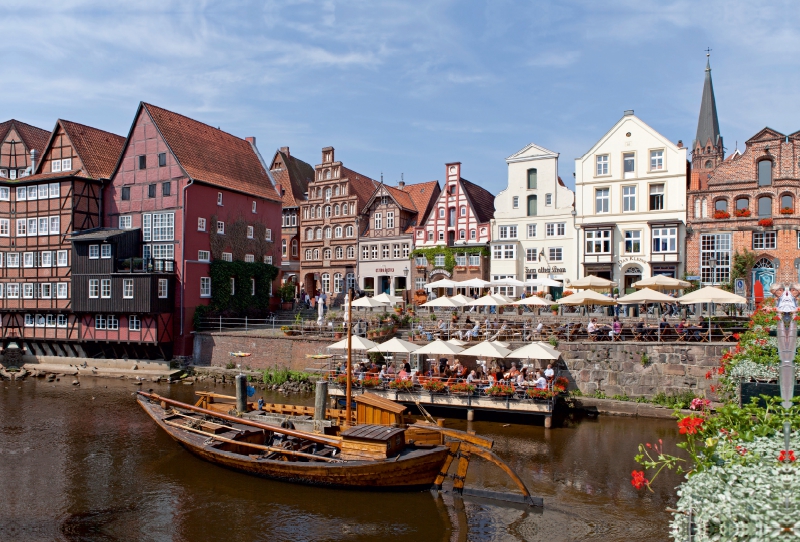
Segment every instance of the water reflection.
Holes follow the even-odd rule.
[[[613,418],[566,420],[565,426],[550,430],[537,426],[480,422],[451,421],[454,427],[474,430],[495,440],[495,452],[515,468],[535,495],[545,497],[545,510],[534,511],[476,500],[435,497],[429,493],[371,493],[307,487],[260,479],[232,472],[196,459],[159,430],[136,405],[132,395],[136,387],[125,381],[83,379],[79,388],[64,382],[2,383],[0,399],[0,540],[114,541],[119,540],[262,540],[272,542],[284,540],[505,540],[596,540],[665,539],[668,516],[663,509],[674,503],[674,487],[679,481],[676,476],[660,478],[653,495],[635,491],[629,483],[637,443],[646,439],[674,440],[675,422]],[[467,485],[489,489],[514,491],[513,485],[496,467],[475,459],[471,462]],[[154,385],[155,391],[187,402],[192,400],[194,387]],[[267,401],[283,401],[283,397],[269,395]],[[311,405],[311,398],[293,398]]]

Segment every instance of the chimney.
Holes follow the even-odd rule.
[[[250,136],[252,137],[246,137],[245,140],[255,147],[256,144],[256,137],[254,136]]]
[[[405,185],[404,181],[401,180],[398,184],[398,188],[403,189]]]
[[[31,149],[30,153],[31,169],[31,175],[35,174],[36,166],[36,151],[35,149]]]
[[[290,150],[288,146],[284,147],[280,147],[280,152],[286,155],[287,157],[290,156]]]
[[[625,110],[623,115],[626,116],[630,116],[634,115],[634,110]]]
[[[682,140],[678,140],[677,145],[678,148],[683,148],[683,144]]]

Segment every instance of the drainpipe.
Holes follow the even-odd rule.
[[[183,188],[183,210],[182,215],[181,246],[181,259],[182,263],[181,280],[180,307],[180,330],[179,334],[182,338],[184,334],[184,310],[186,262],[185,257],[185,245],[186,217],[188,209],[187,202],[187,189],[193,184],[194,180],[190,178],[189,182]]]

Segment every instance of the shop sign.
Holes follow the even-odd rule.
[[[394,272],[394,268],[376,268],[375,271],[377,273],[392,273]]]
[[[530,268],[526,267],[525,270],[526,273],[534,274],[535,273],[550,274],[565,273],[567,268],[562,268],[554,266],[545,267],[543,266],[537,269],[535,268]]]
[[[442,274],[448,278],[452,278],[452,274],[448,271],[446,269],[436,268],[430,272],[430,275],[438,274]]]

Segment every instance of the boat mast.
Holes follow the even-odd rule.
[[[350,426],[352,412],[351,408],[352,360],[352,301],[354,294],[354,289],[351,287],[348,292],[348,314],[347,337],[346,387],[346,417],[345,426]]]

